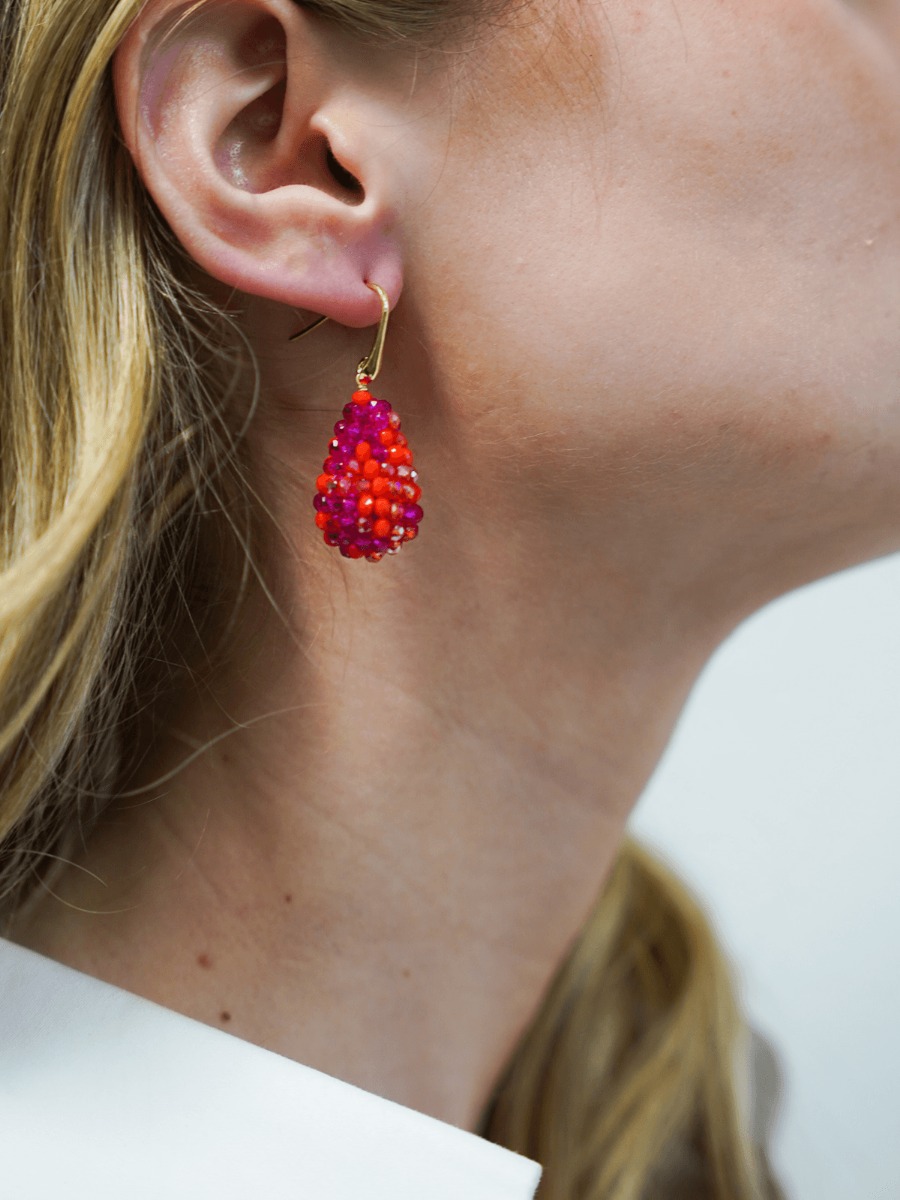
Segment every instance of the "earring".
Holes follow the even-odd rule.
[[[356,389],[335,426],[321,474],[317,478],[313,505],[316,511],[315,522],[328,546],[337,547],[344,557],[379,562],[385,554],[396,554],[405,543],[416,538],[423,511],[418,503],[421,493],[411,451],[401,430],[401,420],[388,401],[371,396],[369,388],[380,368],[390,309],[387,296],[380,286],[367,280],[367,286],[380,295],[382,313],[373,349],[356,367]],[[328,319],[323,317],[289,339],[293,341]]]

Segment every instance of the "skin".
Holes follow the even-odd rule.
[[[848,5],[835,0],[539,1],[462,50],[434,56],[360,46],[285,0],[242,0],[201,11],[167,58],[151,39],[173,6],[160,0],[144,10],[116,56],[115,83],[124,134],[145,182],[215,293],[228,298],[258,356],[262,391],[248,435],[256,490],[269,513],[258,561],[281,616],[255,587],[224,665],[179,704],[136,785],[147,790],[116,805],[80,858],[14,932],[19,941],[201,1020],[465,1128],[474,1128],[492,1085],[596,900],[634,805],[701,666],[743,617],[792,587],[900,546],[900,2]],[[386,286],[393,306],[384,369],[373,389],[398,409],[421,475],[425,516],[418,541],[377,565],[342,560],[312,525],[312,485],[379,311],[365,278]],[[345,189],[324,166],[323,137],[365,192]],[[286,341],[315,312],[332,319],[301,342]],[[238,729],[179,770],[185,756],[238,723]],[[265,100],[248,116],[248,79]],[[274,142],[263,130],[270,111],[282,122]]]

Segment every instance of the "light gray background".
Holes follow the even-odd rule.
[[[715,926],[738,971],[741,996],[751,1020],[779,1053],[785,1088],[771,1143],[773,1163],[791,1200],[900,1200],[900,655],[900,557],[895,556],[830,578],[783,598],[746,622],[716,653],[693,693],[668,750],[631,818],[630,831],[664,854],[712,911]]]

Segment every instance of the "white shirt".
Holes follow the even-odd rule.
[[[0,938],[0,1200],[532,1200],[541,1174],[541,1165],[470,1133],[215,1029]]]

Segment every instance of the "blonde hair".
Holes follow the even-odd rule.
[[[153,736],[155,711],[185,677],[201,674],[226,638],[252,562],[249,482],[241,460],[241,435],[228,401],[243,358],[236,328],[194,283],[193,267],[144,191],[117,128],[109,68],[114,50],[139,7],[139,0],[3,0],[0,30],[0,343],[3,355],[0,460],[0,902],[11,915],[76,837],[84,838]],[[699,907],[676,877],[628,838],[592,915],[507,1067],[484,1119],[483,1134],[544,1164],[540,1200],[672,1200],[681,1195],[749,1200],[778,1195],[762,1152],[752,1142],[735,1083],[744,1033],[727,964]],[[450,27],[509,6],[467,0],[320,0],[307,6],[364,34],[434,42]],[[233,594],[222,598],[213,582],[235,578]]]

